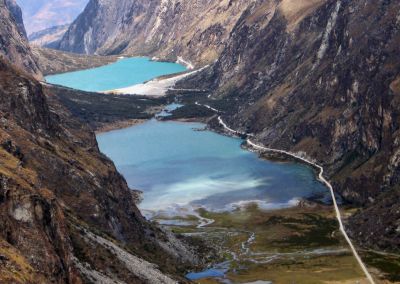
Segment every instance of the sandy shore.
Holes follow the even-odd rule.
[[[170,78],[154,79],[145,83],[139,84],[134,85],[129,87],[106,91],[103,93],[112,94],[117,94],[138,95],[158,97],[165,96],[168,90],[172,89],[178,81],[188,77],[197,73],[203,70],[208,67],[208,65],[204,67],[197,70],[178,75]]]

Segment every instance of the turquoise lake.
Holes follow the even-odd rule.
[[[154,119],[143,124],[98,135],[97,138],[101,151],[114,161],[119,171],[123,174],[131,188],[142,190],[144,194],[144,201],[138,206],[144,211],[166,211],[175,212],[176,208],[196,208],[201,207],[216,211],[232,210],[250,203],[257,203],[262,209],[278,209],[296,205],[299,198],[315,196],[325,197],[329,196],[326,188],[314,178],[314,174],[311,169],[301,164],[272,162],[259,159],[257,154],[248,151],[241,148],[242,140],[221,135],[203,129],[205,125],[198,123],[160,122]]]
[[[148,58],[144,57],[136,57],[134,58],[127,58],[121,59],[114,63],[100,67],[86,70],[66,73],[55,75],[46,76],[46,82],[53,84],[60,85],[80,90],[96,92],[106,91],[121,88],[127,87],[147,81],[163,75],[167,75],[186,71],[186,67],[182,65],[174,63],[152,61]]]

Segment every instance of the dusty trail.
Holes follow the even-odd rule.
[[[256,149],[263,151],[282,154],[292,157],[316,168],[319,169],[318,179],[329,188],[332,198],[337,219],[339,223],[340,230],[349,245],[354,256],[358,262],[365,275],[371,284],[376,284],[358,253],[353,244],[351,240],[346,232],[344,227],[340,210],[337,203],[332,185],[325,179],[324,175],[324,171],[323,167],[319,165],[312,161],[308,160],[293,153],[287,151],[275,149],[270,148],[259,145],[253,142],[248,138],[246,141],[248,145]],[[218,119],[220,124],[227,130],[237,135],[244,135],[246,134],[239,131],[234,130],[228,126],[225,123],[219,115]]]

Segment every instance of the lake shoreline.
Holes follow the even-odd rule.
[[[146,122],[150,120],[148,119],[128,119],[126,120],[117,121],[115,122],[105,123],[101,126],[96,129],[95,132],[96,135],[106,133],[111,131],[123,129],[135,126]]]
[[[157,119],[158,121],[165,122],[172,121],[184,123],[201,123],[206,124],[206,129],[219,134],[224,135],[212,129],[208,129],[208,123],[213,118],[207,117],[198,117],[188,118],[168,119],[168,117],[164,117],[163,119],[157,118],[154,116],[147,119],[122,119],[118,121],[112,122],[108,122],[104,123],[100,126],[95,129],[95,135],[99,134],[106,133],[111,131],[124,129],[139,125],[147,122],[152,119]],[[160,106],[160,112],[165,106]]]
[[[208,65],[196,70],[188,70],[184,72],[173,74],[159,76],[151,80],[142,83],[136,84],[126,87],[103,91],[103,93],[107,94],[118,95],[124,94],[125,95],[137,95],[153,97],[161,97],[166,96],[168,91],[173,89],[177,82],[193,75],[200,72],[208,67]]]

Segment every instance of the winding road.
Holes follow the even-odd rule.
[[[297,155],[283,150],[274,149],[262,146],[257,144],[253,142],[248,138],[246,141],[248,145],[256,149],[263,151],[282,154],[288,156],[292,157],[303,162],[312,166],[319,169],[318,179],[329,188],[332,198],[335,210],[337,220],[339,221],[340,230],[347,242],[350,247],[352,252],[355,257],[368,280],[372,284],[376,284],[358,253],[356,249],[348,235],[345,230],[342,219],[342,216],[337,203],[332,185],[324,178],[324,171],[323,167],[315,163]],[[218,118],[219,123],[227,130],[237,135],[245,135],[247,134],[231,129],[222,119],[220,115]]]
[[[258,145],[253,142],[249,139],[247,139],[247,143],[254,148],[257,149],[269,152],[273,152],[282,154],[293,157],[317,168],[320,170],[318,177],[320,181],[326,185],[330,190],[334,206],[337,219],[339,223],[340,230],[345,238],[351,249],[360,266],[371,284],[375,284],[375,282],[370,274],[352,242],[345,230],[342,219],[341,213],[337,204],[337,203],[332,185],[325,179],[323,175],[324,171],[323,167],[313,162],[301,157],[289,152],[281,150],[273,149]]]

